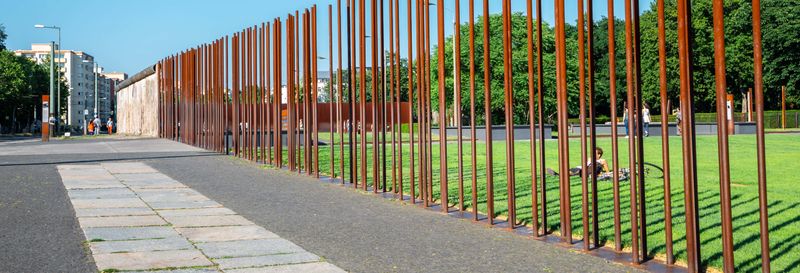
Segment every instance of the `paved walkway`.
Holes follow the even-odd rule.
[[[259,226],[181,183],[140,162],[127,162],[84,165],[58,165],[57,167],[99,271],[123,270],[157,270],[186,268],[193,272],[345,272],[335,266],[322,260],[317,256]]]
[[[114,256],[117,252],[166,254],[177,249],[199,252],[198,260],[204,262],[243,262],[258,260],[252,257],[233,259],[246,253],[223,254],[224,248],[207,248],[231,242],[217,242],[232,232],[190,233],[184,231],[199,231],[204,227],[178,227],[187,222],[185,216],[169,215],[178,211],[169,206],[215,206],[219,207],[184,209],[208,214],[237,215],[249,221],[227,228],[238,229],[244,226],[254,229],[236,234],[263,237],[273,234],[348,272],[640,272],[641,268],[619,265],[604,259],[461,219],[340,186],[323,182],[308,176],[275,169],[162,139],[107,138],[48,142],[10,141],[0,146],[0,272],[94,272],[110,263],[97,256]],[[113,219],[113,213],[152,219],[152,227],[89,227],[107,221],[89,220],[105,217]],[[118,163],[137,164],[128,171],[140,169],[150,173],[136,174],[119,173]],[[106,179],[102,183],[82,177],[93,172]],[[173,249],[154,251],[161,247],[135,241],[154,241]],[[148,189],[149,183],[163,183],[175,188]],[[126,207],[113,208],[105,199],[116,199]],[[94,186],[106,185],[108,189],[64,189]],[[193,271],[216,270],[212,265]],[[76,179],[62,178],[62,174],[77,175]],[[245,247],[233,247],[226,250],[246,251]],[[82,172],[71,168],[89,168],[92,172]],[[112,232],[124,229],[131,232]]]

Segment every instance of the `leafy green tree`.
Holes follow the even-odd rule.
[[[40,118],[34,116],[34,112],[40,113],[41,105],[41,96],[49,93],[49,67],[44,64],[37,64],[33,61],[21,56],[15,56],[13,52],[2,50],[0,53],[0,106],[0,124],[4,128],[11,128],[11,130],[17,131],[31,124],[34,120]],[[68,89],[63,81],[59,81],[62,86],[62,93],[59,113],[65,113],[68,94]]]
[[[7,37],[7,33],[5,31],[5,26],[2,24],[0,24],[0,51],[2,51],[6,50],[5,41]]]

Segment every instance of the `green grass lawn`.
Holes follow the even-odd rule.
[[[775,272],[800,271],[800,252],[797,247],[800,243],[800,190],[796,173],[800,168],[800,135],[792,134],[766,135],[770,239],[772,267]],[[732,205],[736,270],[744,272],[760,270],[760,253],[755,135],[733,135],[730,139]],[[715,136],[697,136],[697,164],[701,250],[703,262],[711,267],[721,268],[722,250],[720,218],[717,144]],[[671,184],[674,249],[677,259],[685,260],[685,228],[682,174],[682,151],[679,137],[671,137],[670,142]],[[651,255],[661,256],[665,251],[665,238],[663,198],[664,194],[663,179],[646,179],[648,250]],[[528,225],[531,220],[531,166],[529,141],[516,141],[514,147],[516,185],[515,189],[517,217]],[[496,141],[493,146],[494,204],[496,215],[504,215],[508,212],[505,159],[505,141]],[[614,236],[612,182],[601,180],[598,184],[598,197],[600,240],[613,247]],[[448,179],[448,199],[451,204],[458,202],[457,143],[449,140],[447,149]],[[547,194],[548,228],[556,233],[559,226],[558,206],[559,202],[558,179],[550,176],[547,181]],[[622,242],[625,247],[630,247],[630,215],[629,182],[620,181]],[[571,184],[572,224],[574,234],[579,237],[582,231],[581,179],[573,176]],[[485,142],[477,142],[478,209],[486,213]],[[470,144],[466,141],[463,146],[465,203],[468,210],[472,207],[471,198]],[[661,166],[661,137],[645,138],[645,161]],[[333,162],[339,177],[339,148],[337,143],[334,161],[330,160],[331,146],[319,146],[320,170],[329,174]],[[433,196],[439,198],[439,145],[433,143]],[[546,166],[557,170],[557,141],[546,140]],[[409,147],[407,143],[403,147],[403,193],[409,194]],[[570,142],[570,166],[580,165],[580,142],[573,138]],[[620,167],[627,167],[627,139],[619,138]],[[611,163],[611,139],[602,137],[597,144],[606,151],[604,157]],[[372,166],[372,146],[367,149],[368,169]],[[391,167],[391,145],[387,145],[387,166]],[[373,185],[371,169],[367,171],[369,184]],[[387,185],[391,186],[391,171],[387,175]],[[345,144],[345,159],[348,155],[348,146]],[[345,172],[349,168],[345,161]]]

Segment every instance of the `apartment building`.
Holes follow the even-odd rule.
[[[111,73],[104,75],[101,67],[95,67],[95,58],[91,55],[82,51],[66,50],[57,50],[55,62],[60,69],[60,73],[67,83],[69,94],[67,101],[67,113],[60,118],[71,126],[81,127],[85,125],[87,120],[93,119],[95,113],[104,121],[113,114],[113,88],[115,83],[120,76],[118,72]],[[50,54],[50,44],[32,44],[30,50],[14,50],[16,55],[26,57],[40,63],[47,61]],[[97,100],[95,108],[95,86],[97,86]]]

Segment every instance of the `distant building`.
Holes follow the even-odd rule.
[[[87,119],[91,120],[95,112],[95,84],[94,57],[82,51],[64,50],[58,50],[55,54],[60,57],[54,60],[61,67],[60,71],[68,86],[69,96],[67,100],[67,115],[61,117],[71,126],[84,126]],[[112,92],[114,85],[120,77],[127,78],[126,74],[118,72],[103,74],[101,66],[97,68],[97,91],[98,95],[97,108],[97,114],[102,120],[106,120],[112,113]],[[50,54],[50,44],[32,44],[30,50],[15,50],[15,55],[26,57],[40,63],[45,62]]]
[[[330,84],[331,80],[331,73],[328,71],[318,71],[317,76],[317,102],[330,102],[330,94],[328,88]],[[286,104],[287,102],[287,98],[288,90],[285,84],[281,86],[281,103]]]

